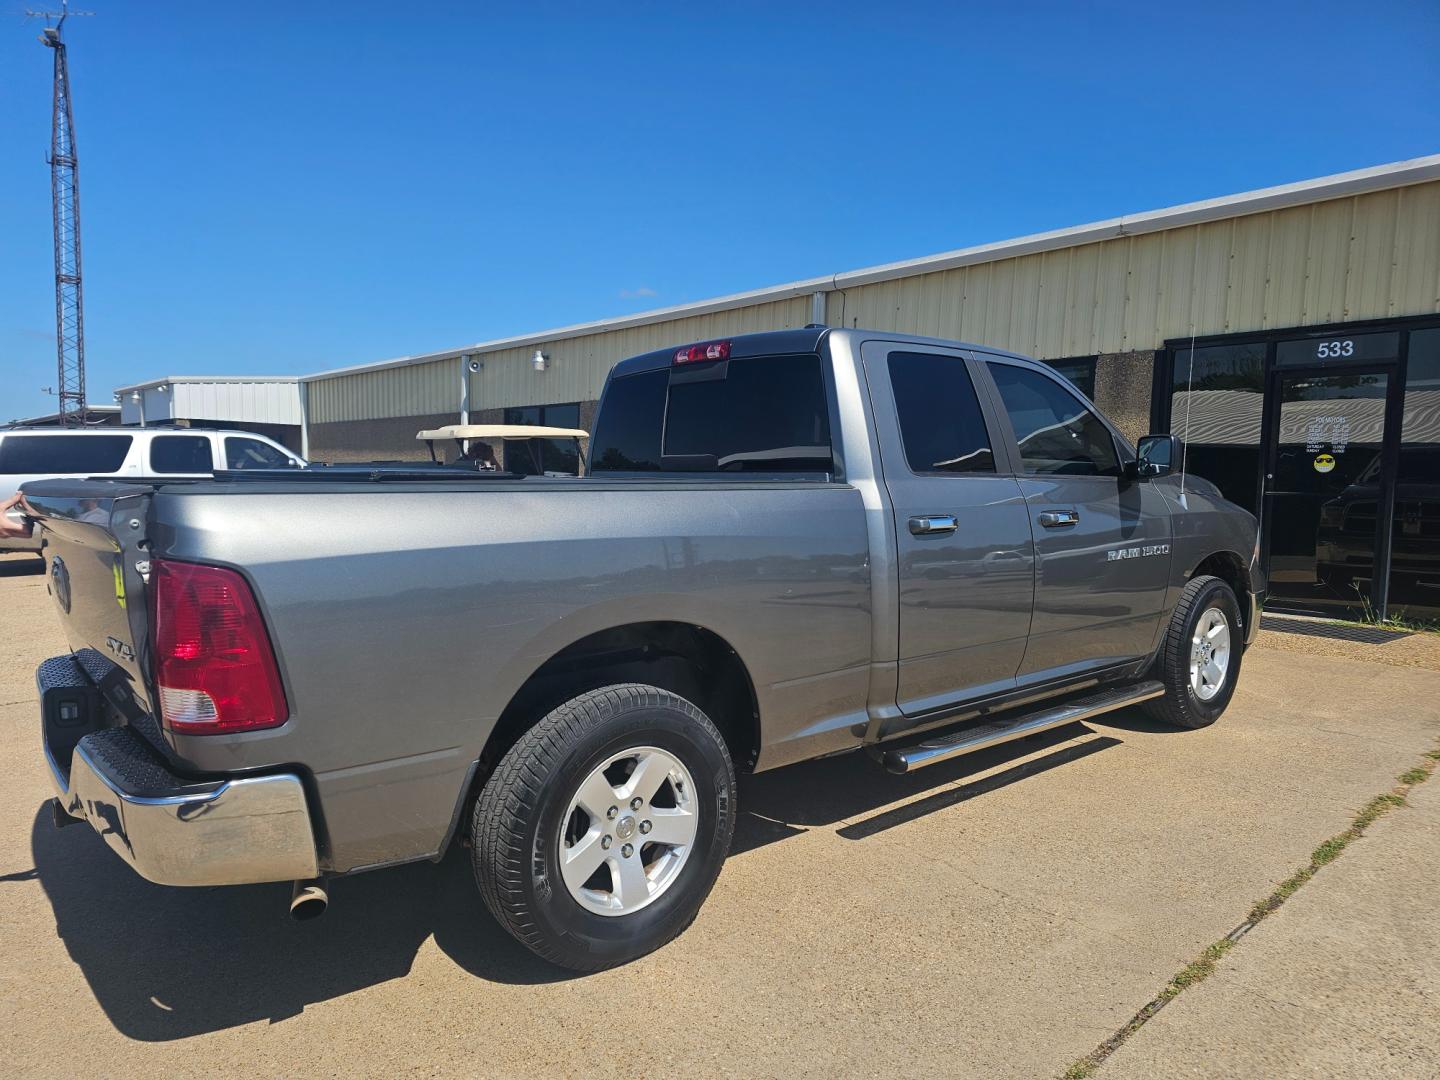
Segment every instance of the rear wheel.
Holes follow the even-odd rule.
[[[1203,576],[1190,580],[1175,607],[1153,672],[1167,687],[1164,696],[1144,703],[1148,713],[1164,722],[1191,729],[1209,726],[1224,712],[1233,694],[1243,652],[1243,631],[1238,600],[1230,586],[1219,577]]]
[[[518,940],[549,961],[576,970],[598,970],[632,960],[664,945],[690,925],[715,881],[729,847],[734,823],[735,779],[722,735],[697,707],[677,695],[649,685],[624,684],[588,692],[555,709],[532,728],[503,758],[477,798],[473,821],[473,863],[479,889],[489,910]]]

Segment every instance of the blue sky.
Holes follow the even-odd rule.
[[[1075,4],[545,4],[160,4],[127,0],[80,0],[97,15],[68,23],[80,154],[90,400],[107,404],[114,385],[169,373],[302,373],[656,307],[1440,151],[1440,5],[1428,0],[1347,3]],[[50,55],[18,12],[41,0],[7,0],[0,12],[0,419],[52,409],[54,314],[48,166]]]

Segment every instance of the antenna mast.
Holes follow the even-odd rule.
[[[68,0],[62,0],[61,12],[26,12],[30,16],[58,20],[44,28],[40,41],[53,51],[52,135],[49,162],[51,166],[56,304],[59,423],[66,426],[84,424],[86,409],[78,167],[66,47],[60,32],[69,14],[87,15],[91,12],[68,12]]]

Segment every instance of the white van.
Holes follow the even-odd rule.
[[[50,428],[0,430],[0,498],[7,497],[23,483],[39,479],[85,477],[124,479],[142,477],[205,477],[218,470],[264,469],[302,467],[308,463],[269,437],[246,431],[175,428],[132,429],[108,427],[85,430]],[[40,551],[37,538],[0,538],[0,551]]]

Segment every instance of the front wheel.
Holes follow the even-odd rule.
[[[1165,695],[1144,703],[1145,709],[1156,719],[1181,727],[1195,729],[1211,725],[1224,711],[1233,695],[1240,668],[1244,638],[1238,601],[1232,588],[1221,578],[1205,575],[1189,581],[1173,611],[1153,673],[1166,685]]]
[[[523,736],[502,759],[477,798],[473,821],[473,865],[479,889],[488,909],[517,939],[546,960],[574,970],[594,971],[624,963],[663,946],[690,925],[716,880],[734,832],[735,774],[723,738],[703,712],[680,696],[652,686],[625,683],[588,692],[553,710]]]

